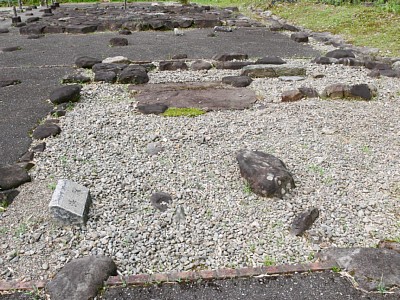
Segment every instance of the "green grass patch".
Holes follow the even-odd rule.
[[[205,114],[205,111],[201,109],[195,108],[181,108],[171,107],[167,109],[162,115],[166,117],[179,117],[183,116],[190,117],[194,117]]]
[[[338,6],[315,3],[304,0],[292,4],[286,3],[273,6],[271,9],[274,13],[295,24],[300,25],[317,32],[321,32],[328,31],[334,34],[340,34],[347,41],[357,46],[365,46],[377,48],[381,51],[381,55],[388,56],[400,56],[400,15],[386,12],[378,6],[367,7],[362,5],[344,5]]]

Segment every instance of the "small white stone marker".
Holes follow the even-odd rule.
[[[86,223],[88,216],[89,207],[91,203],[89,189],[70,180],[62,179],[58,181],[58,182],[49,205],[50,212],[51,212],[54,218],[66,225],[73,224],[82,224]]]

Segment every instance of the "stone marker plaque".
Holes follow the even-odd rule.
[[[79,184],[69,180],[62,179],[58,181],[58,182],[50,203],[49,206],[50,211],[56,220],[66,225],[73,224],[85,224],[87,220],[88,216],[89,207],[91,203],[89,189]]]

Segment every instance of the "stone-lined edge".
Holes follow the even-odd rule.
[[[105,286],[147,285],[154,283],[179,282],[188,282],[200,280],[213,280],[249,277],[267,275],[276,275],[323,271],[330,270],[333,268],[338,267],[337,263],[333,261],[327,261],[325,262],[321,262],[300,264],[288,265],[249,267],[247,267],[236,269],[225,268],[214,270],[188,271],[180,272],[176,272],[149,274],[140,274],[128,276],[110,276],[105,283]],[[12,281],[0,281],[0,292],[9,291],[42,289],[46,287],[47,281],[28,281],[24,282]]]

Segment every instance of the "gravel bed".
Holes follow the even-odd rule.
[[[60,136],[46,140],[47,150],[35,157],[36,166],[32,171],[33,182],[25,185],[15,203],[0,215],[1,244],[0,279],[48,279],[70,259],[88,255],[102,254],[113,257],[122,275],[158,272],[290,263],[310,261],[318,250],[328,247],[375,246],[380,239],[398,237],[400,228],[400,172],[399,168],[400,98],[399,80],[390,78],[373,79],[368,77],[365,69],[340,66],[323,66],[311,64],[305,60],[288,60],[292,64],[307,66],[309,76],[301,82],[284,82],[277,79],[257,79],[250,86],[259,95],[259,101],[250,110],[210,112],[195,118],[171,118],[140,114],[135,111],[135,102],[124,85],[92,84],[84,86],[82,100],[59,121],[63,131]],[[297,187],[282,199],[269,199],[256,196],[249,191],[240,175],[235,155],[242,148],[256,149],[270,153],[283,160],[294,176]],[[60,227],[52,222],[47,207],[57,179],[71,179],[90,188],[93,200],[87,227]],[[378,87],[379,95],[373,102],[309,99],[291,103],[279,103],[281,91],[300,86],[313,86],[320,92],[331,83],[370,83]],[[224,75],[238,75],[238,71],[212,70],[207,72],[150,72],[151,82],[220,80]],[[295,215],[313,206],[320,208],[320,216],[311,229],[302,238],[289,235],[290,224]],[[159,191],[171,194],[174,201],[165,212],[156,211],[149,202],[150,194]],[[165,150],[151,157],[146,151],[148,144],[158,142]],[[313,79],[312,74],[325,74],[325,78]]]

